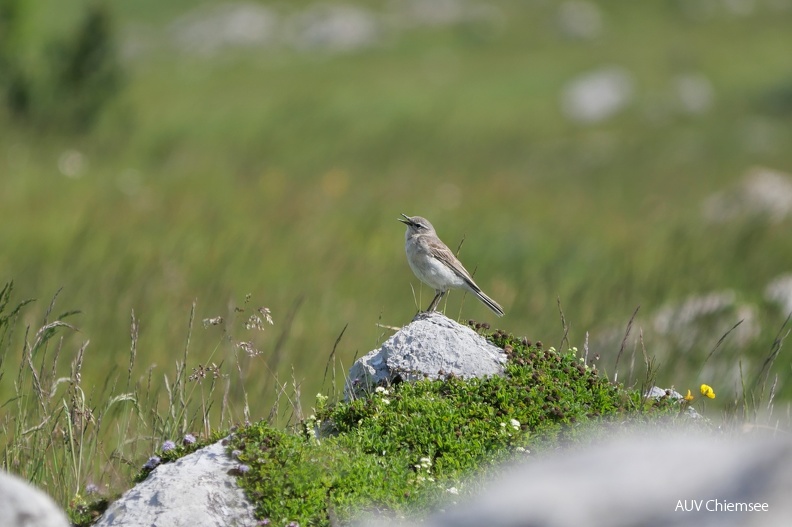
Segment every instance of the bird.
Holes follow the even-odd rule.
[[[451,287],[465,290],[476,296],[483,303],[498,316],[504,316],[504,311],[499,304],[484,293],[454,254],[438,237],[432,224],[423,217],[401,214],[402,218],[396,218],[401,222],[407,225],[405,236],[405,249],[409,266],[419,280],[433,288],[437,293],[426,311],[434,311],[442,298]]]

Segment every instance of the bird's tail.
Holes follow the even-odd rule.
[[[477,297],[482,302],[499,317],[505,314],[503,310],[499,304],[482,292],[483,291],[478,290],[473,292]]]

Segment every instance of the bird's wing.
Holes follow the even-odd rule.
[[[468,272],[448,247],[442,243],[431,243],[430,246],[431,255],[446,264],[459,276],[475,291],[481,291],[480,287],[476,284]]]

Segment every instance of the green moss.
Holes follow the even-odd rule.
[[[336,520],[343,523],[365,511],[417,517],[455,497],[465,476],[471,489],[470,477],[515,455],[525,455],[550,443],[575,441],[595,425],[652,420],[677,415],[680,407],[668,400],[643,402],[640,392],[609,383],[571,351],[564,353],[539,347],[497,331],[488,337],[497,345],[505,349],[509,358],[505,376],[465,380],[454,377],[436,381],[427,380],[380,388],[368,396],[328,406],[325,397],[319,396],[315,415],[302,422],[295,432],[277,430],[262,422],[239,431],[229,446],[250,469],[239,481],[257,507],[257,515],[275,525],[287,525],[294,520],[301,525],[325,526]]]
[[[72,525],[76,527],[80,527],[92,525],[107,509],[111,500],[106,497],[101,496],[93,498],[84,497],[78,494],[71,501],[67,509],[67,514]]]

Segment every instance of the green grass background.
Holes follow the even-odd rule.
[[[708,195],[734,185],[754,165],[792,172],[792,6],[787,2],[756,1],[744,17],[717,1],[600,2],[604,33],[593,41],[566,39],[556,24],[559,2],[492,1],[502,14],[498,21],[415,28],[393,33],[374,46],[348,53],[299,52],[283,48],[228,51],[208,58],[185,55],[168,44],[169,24],[196,2],[108,1],[120,34],[144,38],[144,51],[124,60],[124,89],[91,132],[77,135],[16,125],[5,115],[0,124],[0,280],[14,279],[18,298],[36,297],[38,302],[24,311],[24,322],[37,329],[50,298],[62,286],[58,307],[83,311],[69,320],[81,331],[66,338],[63,354],[72,355],[88,338],[82,385],[100,390],[108,378],[125,375],[129,359],[129,321],[132,310],[141,321],[135,377],[144,378],[153,364],[155,383],[182,357],[192,301],[197,301],[196,318],[231,314],[250,292],[252,304],[270,307],[276,324],[255,341],[267,353],[281,340],[281,353],[241,359],[253,418],[266,416],[275,397],[274,379],[299,382],[307,404],[321,388],[325,365],[340,331],[348,325],[336,351],[338,374],[392,333],[378,325],[402,326],[417,310],[410,284],[424,308],[433,294],[413,277],[405,261],[400,213],[426,216],[453,249],[464,239],[460,257],[485,291],[504,306],[507,316],[497,322],[479,302],[452,292],[446,311],[453,318],[486,320],[503,330],[558,346],[563,334],[556,298],[562,303],[571,345],[582,348],[584,338],[623,329],[639,304],[638,327],[664,304],[727,288],[758,309],[761,334],[724,361],[744,361],[747,373],[756,373],[786,315],[761,297],[765,284],[792,267],[791,221],[708,224],[701,219],[701,203]],[[560,111],[559,96],[566,83],[580,73],[615,63],[634,74],[636,97],[627,110],[604,122],[588,126],[569,122]],[[21,47],[33,68],[44,52],[41,43],[78,18],[83,4],[40,0],[28,3]],[[659,383],[684,389],[705,381],[723,393],[722,405],[740,391],[733,379],[699,378],[703,356],[694,360],[665,353],[660,359]],[[668,108],[675,75],[700,72],[714,85],[714,106],[704,114],[691,116]],[[188,367],[226,359],[227,374],[234,375],[232,346],[217,346],[220,330],[194,324]],[[85,168],[77,178],[66,177],[58,171],[58,158],[71,148],[84,154]],[[789,360],[778,360],[779,397],[792,398]],[[599,349],[602,370],[612,370],[619,342]],[[756,126],[772,134],[762,148],[751,147]],[[311,2],[271,3],[285,14]],[[705,357],[720,334],[700,342]],[[241,388],[233,382],[231,403],[241,404]],[[12,393],[10,375],[3,379],[0,393]],[[703,17],[689,15],[689,4],[702,8]],[[358,3],[381,11],[379,2]]]

